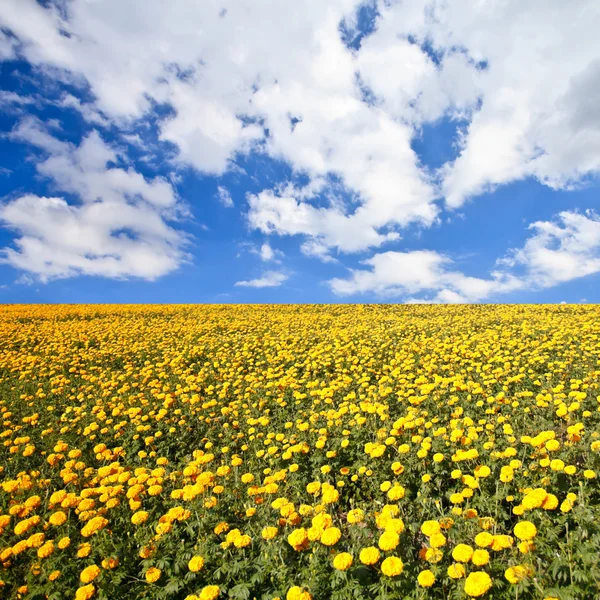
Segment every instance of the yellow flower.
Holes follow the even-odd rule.
[[[441,532],[440,524],[436,521],[431,520],[429,521],[425,521],[421,526],[421,532],[428,537],[432,537],[431,536]]]
[[[491,546],[491,550],[498,551],[509,548],[513,545],[514,541],[512,537],[507,535],[493,535],[493,540]]]
[[[426,569],[420,572],[417,578],[418,583],[422,587],[431,587],[435,582],[435,577],[431,570]]]
[[[267,540],[271,540],[275,538],[277,536],[278,532],[278,528],[276,527],[264,527],[261,534],[263,539]]]
[[[430,537],[430,544],[432,548],[438,548],[443,546],[446,544],[446,540],[445,536],[441,533],[436,533]]]
[[[243,535],[237,536],[233,541],[234,544],[236,548],[244,548],[250,545],[252,541],[252,538],[248,535]]]
[[[461,563],[453,563],[448,567],[447,572],[449,576],[453,579],[459,579],[464,577],[466,573],[465,566]]]
[[[389,551],[394,549],[398,546],[400,538],[398,534],[393,531],[386,530],[381,535],[379,539],[378,544],[379,548],[384,551]]]
[[[88,600],[94,595],[95,591],[93,584],[88,584],[77,589],[75,596],[75,600]]]
[[[383,574],[389,577],[393,577],[398,575],[402,573],[404,566],[402,561],[399,557],[389,556],[382,562],[381,567]]]
[[[286,595],[286,600],[312,600],[312,596],[309,592],[298,586],[294,586],[289,589]]]
[[[341,531],[336,527],[330,527],[323,532],[320,539],[321,543],[327,546],[333,546],[338,542],[341,537]]]
[[[50,516],[49,522],[54,526],[59,526],[65,523],[67,519],[67,514],[62,511],[57,511]]]
[[[78,590],[75,593],[75,600],[89,600],[94,594],[96,590],[91,583],[76,589]]]
[[[104,559],[103,558],[102,564],[101,562],[103,568],[109,570],[116,568],[119,564],[119,562],[118,558],[114,557],[108,557]]]
[[[373,565],[377,563],[380,557],[380,553],[378,549],[371,546],[372,547],[363,548],[359,554],[359,558],[362,563],[366,565]]]
[[[289,534],[287,540],[290,545],[297,551],[305,550],[308,545],[308,537],[307,532],[305,528],[296,529]]]
[[[473,549],[471,546],[464,544],[459,544],[452,550],[452,556],[454,560],[459,562],[466,563],[470,561],[473,555]]]
[[[427,548],[424,552],[424,556],[425,560],[426,560],[432,564],[438,563],[443,557],[443,552],[437,548]]]
[[[147,582],[152,583],[156,582],[161,576],[161,570],[155,567],[152,567],[147,570],[145,574],[145,578]]]
[[[487,565],[490,559],[489,551],[483,549],[476,549],[473,553],[471,560],[474,565],[478,566],[482,566]]]
[[[352,555],[346,552],[337,554],[334,558],[333,563],[334,568],[341,571],[344,571],[351,567],[353,563],[353,559]]]
[[[148,520],[149,514],[148,512],[144,511],[138,511],[133,514],[131,518],[131,522],[135,525],[139,525],[144,523]]]
[[[91,582],[99,576],[101,571],[99,567],[95,565],[92,565],[87,567],[81,572],[80,577],[80,581],[86,584]]]
[[[465,581],[464,590],[467,595],[471,597],[476,597],[483,596],[492,586],[492,579],[488,574],[482,571],[477,571],[469,574]]]
[[[203,588],[198,596],[199,600],[215,600],[219,597],[220,591],[219,586],[215,585],[208,585]]]
[[[203,557],[199,556],[193,556],[188,563],[188,569],[192,572],[196,572],[200,571],[203,567],[205,562]]]
[[[528,521],[521,521],[515,525],[513,530],[516,537],[523,541],[527,541],[533,539],[537,534],[537,528],[532,522]]]
[[[532,574],[532,570],[531,567],[524,565],[516,565],[518,566],[508,568],[505,572],[505,577],[510,583],[515,584]]]
[[[88,543],[84,543],[79,546],[77,553],[78,558],[84,558],[88,556],[91,552],[91,545]]]

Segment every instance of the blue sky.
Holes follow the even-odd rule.
[[[0,302],[173,302],[177,303],[348,302],[600,302],[600,219],[597,214],[600,162],[600,52],[598,3],[491,1],[483,6],[464,0],[449,3],[303,0],[292,5],[274,0],[251,1],[135,0],[64,1],[5,0],[0,6]]]

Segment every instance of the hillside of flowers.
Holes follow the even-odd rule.
[[[3,306],[0,319],[0,598],[64,600],[177,599],[343,600],[348,599],[586,599],[600,597],[600,308],[593,306],[91,306],[38,306]]]

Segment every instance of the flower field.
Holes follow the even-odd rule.
[[[4,306],[0,316],[0,597],[39,599],[309,599],[584,599],[600,597],[600,309],[593,306],[135,306]]]

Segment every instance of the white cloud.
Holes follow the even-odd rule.
[[[600,217],[592,211],[582,214],[566,211],[560,213],[554,221],[542,221],[534,223],[528,228],[534,232],[527,240],[523,247],[509,251],[506,257],[499,259],[489,278],[485,279],[467,276],[451,268],[453,263],[448,257],[433,251],[422,250],[407,252],[391,251],[377,254],[362,263],[369,268],[351,270],[351,276],[346,279],[336,278],[328,282],[332,291],[338,295],[348,295],[374,293],[383,297],[401,297],[410,302],[430,301],[447,303],[466,302],[479,302],[511,291],[543,289],[600,272]],[[415,298],[419,294],[425,294],[425,298]]]
[[[244,281],[237,281],[234,286],[245,287],[261,288],[272,287],[280,287],[288,278],[288,276],[280,272],[272,271],[266,271],[260,278]]]
[[[482,105],[475,113],[462,138],[459,158],[443,169],[443,192],[450,206],[459,207],[466,199],[496,186],[527,177],[535,177],[541,182],[556,188],[569,187],[583,176],[600,170],[600,120],[596,104],[591,99],[600,87],[600,39],[596,33],[600,23],[600,5],[593,0],[571,3],[557,1],[524,3],[514,0],[499,2],[474,2],[461,0],[437,4],[428,30],[435,48],[443,49],[453,45],[463,48],[475,59],[488,61],[488,68],[477,78]]]
[[[518,279],[495,271],[490,279],[484,279],[469,277],[458,271],[450,269],[452,262],[449,258],[434,251],[420,250],[409,252],[399,252],[391,251],[378,254],[362,262],[370,268],[352,270],[352,276],[348,279],[333,279],[329,283],[333,292],[339,295],[349,295],[367,293],[373,293],[386,297],[402,297],[413,302],[418,301],[410,296],[423,293],[428,296],[417,300],[449,303],[482,301],[494,294],[518,289],[523,285]]]
[[[176,269],[186,257],[182,249],[186,237],[168,225],[167,220],[176,216],[180,210],[176,195],[169,183],[159,178],[149,181],[131,168],[125,169],[110,165],[118,158],[116,153],[94,130],[77,146],[54,138],[36,120],[30,119],[21,123],[11,134],[12,139],[33,144],[47,155],[35,165],[39,173],[51,179],[57,190],[73,194],[80,204],[73,204],[61,197],[44,197],[28,194],[9,201],[0,207],[0,220],[18,234],[13,247],[4,248],[2,262],[31,273],[43,281],[83,274],[117,278],[136,277],[153,280]]]
[[[546,288],[575,279],[600,272],[600,217],[591,210],[586,214],[565,211],[560,213],[554,221],[542,221],[533,223],[530,228],[534,233],[521,249],[512,250],[500,263],[509,267],[520,267],[525,269],[527,282],[538,288]]]
[[[104,142],[97,131],[92,131],[77,147],[72,144],[61,141],[49,134],[38,120],[29,118],[20,123],[10,134],[12,139],[32,144],[49,153],[49,157],[36,164],[39,173],[52,179],[60,190],[79,195],[84,202],[93,202],[99,199],[106,201],[120,201],[126,198],[133,200],[137,197],[161,209],[173,209],[177,201],[175,193],[169,182],[159,176],[150,182],[132,168],[125,169],[116,167],[108,168],[107,164],[117,161],[117,152]]]
[[[31,96],[23,96],[15,92],[3,90],[0,90],[0,105],[8,105],[25,106],[32,105],[36,103],[36,99]]]
[[[89,123],[102,126],[108,126],[110,123],[95,107],[93,103],[85,103],[71,94],[66,93],[55,103],[62,108],[70,108],[79,112],[84,119]]]
[[[275,259],[275,253],[273,249],[268,242],[262,244],[260,251],[260,256],[263,261],[271,261]]]
[[[220,203],[225,207],[230,208],[234,206],[234,204],[230,193],[228,189],[222,186],[218,186],[217,192],[217,196]]]

